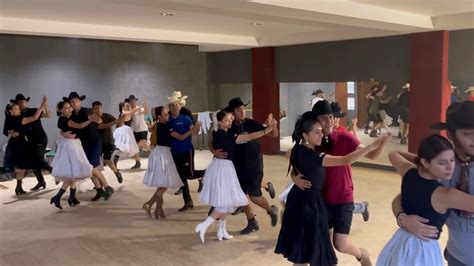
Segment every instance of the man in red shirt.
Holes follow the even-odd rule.
[[[326,179],[322,191],[323,197],[328,208],[329,225],[333,230],[333,242],[334,246],[339,252],[351,255],[357,258],[361,265],[372,265],[367,251],[356,247],[350,242],[349,235],[351,226],[354,207],[353,183],[352,179],[351,166],[325,167],[326,173]],[[344,156],[365,146],[349,132],[333,131],[334,119],[330,105],[327,101],[320,101],[314,105],[312,111],[320,114],[317,119],[322,125],[325,137],[320,147],[318,147],[319,151],[334,156]],[[377,149],[365,156],[373,160],[377,158],[381,155],[390,138],[387,138]],[[301,183],[301,178],[297,176],[292,178],[296,184]]]

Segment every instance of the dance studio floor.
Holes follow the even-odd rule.
[[[199,204],[196,181],[190,182],[195,209],[182,213],[176,211],[182,204],[182,197],[166,193],[164,206],[168,219],[154,220],[147,219],[140,207],[150,197],[154,190],[141,184],[144,171],[123,171],[124,180],[123,184],[118,184],[112,172],[106,168],[105,173],[116,192],[110,200],[92,203],[88,200],[96,193],[92,191],[77,194],[82,203],[76,207],[69,207],[63,196],[62,204],[65,210],[61,211],[49,205],[49,200],[58,189],[50,176],[46,176],[48,185],[47,189],[20,197],[14,196],[15,181],[1,183],[10,189],[0,190],[0,265],[258,265],[291,265],[282,257],[273,253],[280,226],[272,228],[268,216],[260,209],[255,208],[261,231],[245,236],[241,236],[236,233],[246,225],[245,215],[229,217],[228,222],[229,231],[235,234],[235,239],[222,242],[216,240],[216,226],[210,228],[206,236],[206,244],[201,244],[194,232],[194,227],[206,217],[208,207]],[[370,219],[366,224],[358,214],[354,218],[352,229],[352,241],[361,247],[367,248],[374,263],[379,252],[397,228],[390,209],[392,199],[400,190],[400,177],[393,173],[357,168],[353,168],[357,200],[367,200],[370,205]],[[265,178],[273,182],[277,191],[281,191],[288,181],[284,176],[287,168],[287,163],[283,156],[265,156]],[[197,152],[196,160],[198,168],[203,168],[209,163],[211,156],[207,151]],[[338,254],[340,265],[359,265],[353,257]],[[119,168],[127,169],[134,163],[129,160],[119,161]],[[37,182],[32,178],[26,178],[24,189],[30,188]],[[93,187],[88,180],[81,187],[82,191]],[[441,238],[441,247],[445,246],[447,232]],[[146,160],[142,160],[142,168],[146,169]],[[273,198],[272,203],[280,206],[277,200]]]

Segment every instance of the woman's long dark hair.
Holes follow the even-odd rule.
[[[159,107],[155,107],[153,111],[154,116],[155,116],[156,121],[159,121],[159,115],[160,117],[165,107],[163,106],[157,106]]]
[[[61,111],[63,107],[66,102],[65,101],[61,101],[57,103],[56,108],[56,112],[57,116],[61,116],[62,112]]]
[[[454,150],[452,143],[447,139],[440,135],[434,134],[425,138],[420,142],[417,153],[417,157],[415,159],[415,163],[420,166],[421,164],[421,158],[429,162],[440,154],[444,151],[449,150]]]
[[[300,144],[303,139],[303,133],[308,133],[312,130],[315,123],[318,122],[317,118],[317,114],[313,113],[315,112],[307,111],[309,112],[306,112],[298,118],[295,124],[295,128],[294,131],[292,135],[292,140],[295,144],[291,150],[290,161],[289,163],[287,175],[289,175],[288,174],[292,168],[295,169],[294,164],[295,166],[295,157],[296,151],[299,147]]]

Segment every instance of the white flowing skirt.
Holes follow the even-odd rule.
[[[287,198],[290,191],[294,185],[293,180],[292,182],[291,178],[287,185],[285,189],[278,197],[281,203],[286,204]]]
[[[438,241],[434,239],[427,241],[422,240],[402,229],[398,229],[387,244],[385,246],[379,255],[376,265],[379,266],[404,266],[408,265],[415,266],[440,266],[444,265],[444,262]]]
[[[232,161],[223,159],[213,158],[205,173],[203,180],[203,187],[199,198],[201,202],[214,207],[227,207],[225,208],[245,206],[249,204],[246,196],[242,190]]]
[[[73,139],[61,138],[56,141],[57,145],[56,153],[52,162],[52,167],[53,169],[51,175],[55,177],[59,181],[76,181],[82,179],[89,178],[92,174],[92,166],[89,162],[82,147],[80,139]]]
[[[114,130],[113,136],[115,140],[115,144],[116,148],[120,150],[122,152],[132,155],[139,153],[139,148],[135,139],[132,128],[128,126],[124,125]]]
[[[169,147],[160,146],[156,146],[150,153],[148,160],[148,167],[144,175],[143,184],[152,187],[177,188],[181,187],[184,185],[179,175],[176,167]]]

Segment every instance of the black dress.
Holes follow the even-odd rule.
[[[31,147],[32,146],[28,145],[26,136],[27,128],[21,123],[23,118],[20,116],[9,116],[7,125],[6,126],[6,130],[12,130],[20,134],[16,137],[10,137],[8,143],[8,148],[11,153],[8,160],[8,167],[14,167],[20,169],[33,169],[33,161],[34,157],[31,152]]]
[[[304,179],[311,181],[312,187],[309,189],[301,190],[296,185],[289,191],[285,210],[283,215],[282,224],[277,243],[275,253],[281,254],[290,261],[294,263],[308,263],[311,265],[330,265],[337,264],[337,258],[334,249],[330,240],[327,213],[321,192],[325,177],[325,173],[322,163],[325,154],[317,152],[303,146],[298,146],[294,152],[295,166],[298,172],[302,174]]]

